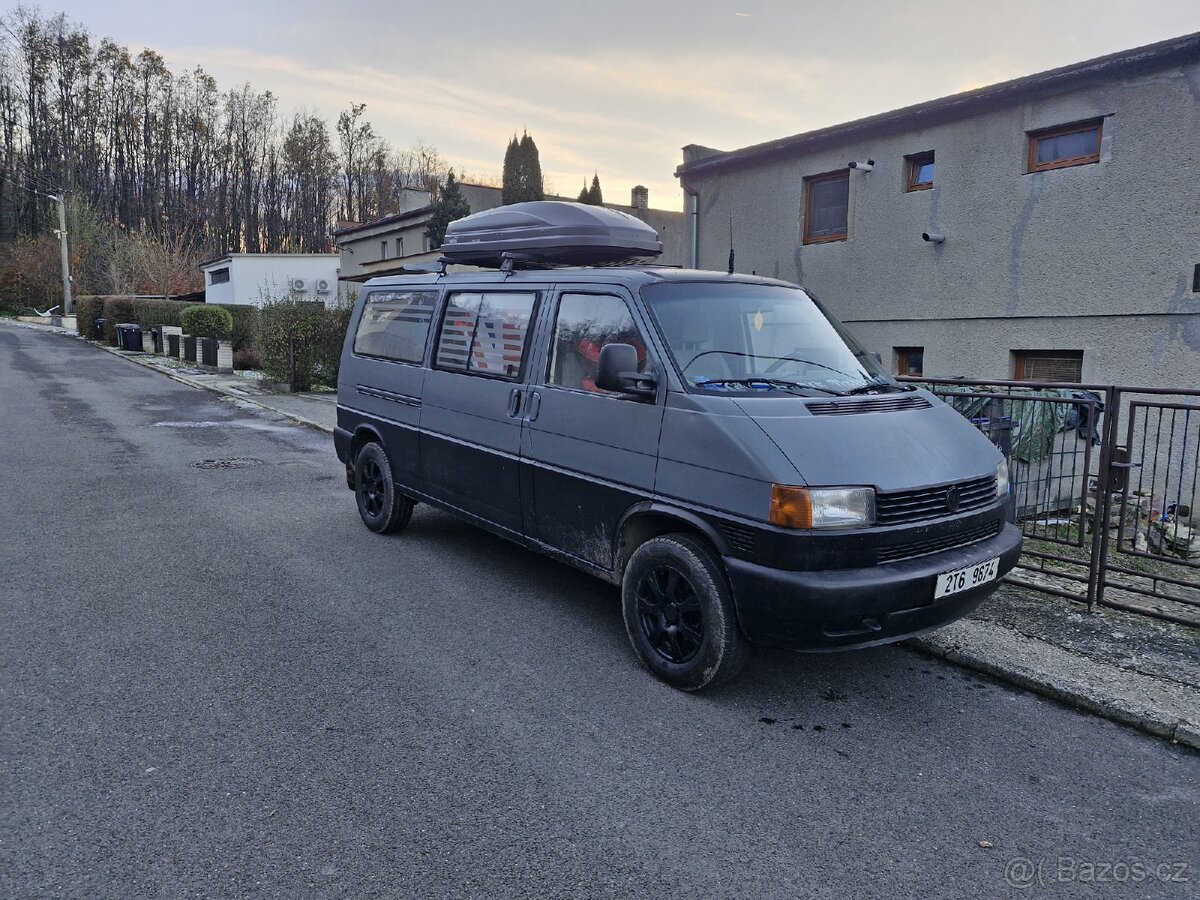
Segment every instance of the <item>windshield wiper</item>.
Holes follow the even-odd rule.
[[[875,391],[906,392],[911,392],[917,390],[916,385],[906,384],[899,384],[886,377],[874,376],[867,383],[846,391],[846,395],[858,395],[865,394]]]
[[[851,389],[845,392],[846,395],[856,395],[865,394],[878,391],[881,392],[907,392],[916,389],[911,387],[895,384],[888,382],[871,382]]]
[[[712,384],[725,385],[743,385],[747,386],[764,385],[777,389],[795,393],[799,390],[816,390],[834,396],[845,396],[845,392],[812,384],[803,383],[780,379],[752,377],[745,378],[707,378],[693,383],[699,387]]]

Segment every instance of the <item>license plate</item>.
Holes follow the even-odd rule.
[[[996,579],[998,572],[999,557],[995,557],[983,562],[939,575],[936,584],[934,599],[969,590]]]

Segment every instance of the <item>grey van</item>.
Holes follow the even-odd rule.
[[[759,277],[643,265],[561,266],[562,261],[603,258],[605,228],[614,256],[638,252],[637,241],[610,235],[646,226],[621,213],[573,204],[522,204],[462,219],[458,235],[472,234],[473,220],[486,217],[457,259],[486,264],[493,250],[496,268],[376,278],[366,283],[353,310],[340,368],[335,446],[366,527],[381,534],[401,530],[421,501],[620,586],[625,627],[635,652],[648,670],[676,687],[692,691],[726,680],[740,670],[750,642],[814,652],[861,648],[899,640],[955,620],[980,604],[1017,561],[1022,541],[1011,519],[1007,469],[1001,454],[978,430],[928,392],[895,382],[808,291],[787,282]],[[582,228],[555,230],[565,215],[599,223],[591,236]]]

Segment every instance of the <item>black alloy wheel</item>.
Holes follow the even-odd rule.
[[[382,472],[376,460],[372,458],[366,458],[362,463],[358,477],[359,490],[361,494],[364,511],[371,517],[377,517],[382,513],[386,496],[386,486]]]
[[[361,518],[369,529],[378,533],[388,533],[398,531],[407,525],[412,516],[414,501],[398,492],[393,479],[391,465],[384,450],[378,443],[371,442],[366,444],[359,450],[355,464],[355,495]]]
[[[622,611],[628,637],[641,662],[653,674],[676,688],[693,692],[733,678],[744,664],[749,651],[738,627],[731,591],[721,561],[710,545],[699,535],[677,533],[653,537],[637,547],[626,564],[622,581]]]
[[[703,619],[699,599],[694,588],[684,575],[672,566],[662,565],[649,570],[641,579],[637,589],[638,614],[643,633],[652,648],[666,661],[678,665],[688,662],[700,651],[703,641]]]

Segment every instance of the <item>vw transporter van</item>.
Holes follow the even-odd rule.
[[[959,618],[982,602],[1017,561],[1022,539],[1011,518],[1005,459],[979,431],[929,392],[895,382],[807,290],[776,279],[618,262],[659,252],[658,236],[636,218],[601,207],[539,201],[474,214],[450,225],[439,272],[371,279],[357,298],[340,367],[335,445],[366,527],[381,534],[403,529],[420,501],[620,586],[624,624],[637,657],[652,673],[678,688],[695,691],[736,674],[752,642],[816,652],[860,648],[901,640]],[[450,274],[451,262],[478,267]]]

